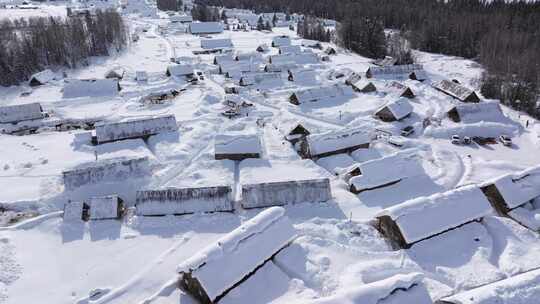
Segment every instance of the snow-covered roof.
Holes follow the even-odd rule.
[[[412,105],[409,102],[407,98],[401,97],[401,98],[393,100],[392,100],[387,103],[376,112],[378,112],[385,108],[387,108],[392,114],[395,118],[397,120],[403,119],[405,117],[412,113],[413,109]]]
[[[264,60],[263,56],[258,52],[248,52],[244,53],[238,53],[235,55],[235,59],[239,61],[248,61],[262,63]]]
[[[64,209],[63,217],[64,221],[81,221],[82,219],[83,212],[84,206],[84,202],[69,202],[65,204]]]
[[[167,67],[167,71],[169,72],[171,76],[176,76],[178,77],[183,76],[187,76],[195,73],[192,65],[184,64],[172,64]]]
[[[289,63],[302,64],[311,64],[318,63],[319,59],[317,55],[313,53],[307,52],[302,52],[304,53],[292,54],[288,54],[276,55],[270,56],[270,60],[269,58],[270,63],[275,64]]]
[[[118,217],[119,211],[118,209],[119,205],[119,199],[117,195],[108,195],[110,196],[97,197],[93,197],[89,200],[90,214],[89,218],[92,220],[101,219],[113,219]]]
[[[258,51],[262,51],[264,52],[269,51],[269,46],[266,44],[262,44],[258,46],[256,50]]]
[[[285,46],[287,45],[291,45],[291,40],[289,36],[285,36],[283,35],[281,36],[276,36],[272,38],[272,46],[277,47]]]
[[[245,222],[239,227],[197,253],[177,267],[179,274],[190,273],[192,278],[197,280],[210,300],[212,301],[246,277],[294,239],[297,234],[291,222],[284,214],[285,210],[279,207],[273,207],[263,211],[251,219]]]
[[[508,208],[512,209],[526,203],[535,198],[540,196],[540,166],[536,166],[520,172],[512,174],[507,174],[490,181],[485,182],[482,186],[494,184],[505,201]]]
[[[267,64],[265,67],[265,71],[270,72],[282,72],[287,71],[291,69],[295,69],[299,67],[299,65],[295,63],[291,62],[286,62],[288,63],[272,64]]]
[[[499,122],[504,119],[504,115],[501,109],[499,101],[485,101],[487,102],[475,103],[460,103],[456,105],[452,108],[458,113],[460,121],[466,123],[471,123],[483,121],[492,121]]]
[[[492,209],[490,204],[486,197],[477,185],[470,185],[425,197],[415,198],[383,210],[379,215],[388,215],[396,222],[406,242],[410,244],[457,227],[461,225],[483,217],[491,213]]]
[[[428,76],[426,71],[422,69],[418,70],[414,70],[413,72],[410,73],[413,74],[414,72],[415,78],[416,80],[420,80],[420,81],[428,79]]]
[[[373,61],[373,64],[380,66],[392,66],[396,64],[397,60],[397,59],[390,56],[386,56],[382,59],[380,59]]]
[[[190,24],[190,28],[189,29],[191,34],[204,34],[219,33],[223,32],[223,24],[219,22],[196,22]]]
[[[232,39],[201,39],[201,48],[204,49],[218,49],[233,48],[234,46],[231,40]]]
[[[30,78],[30,82],[31,84],[35,81],[39,83],[40,84],[44,84],[54,79],[55,78],[55,74],[50,69],[46,69],[31,76]]]
[[[170,16],[169,19],[172,22],[179,22],[184,23],[189,22],[193,22],[193,19],[191,15],[172,15],[174,16]]]
[[[421,70],[423,69],[422,65],[416,64],[409,64],[407,65],[402,65],[382,66],[378,66],[370,67],[366,73],[371,77],[384,76],[401,75],[405,74],[408,75],[412,72],[417,70]]]
[[[221,73],[225,74],[229,77],[241,77],[245,73],[252,72],[256,72],[260,70],[260,66],[258,63],[254,63],[249,61],[234,61],[228,62],[226,61],[219,65]]]
[[[279,49],[279,53],[282,54],[298,54],[302,53],[302,48],[298,45],[286,45],[284,46],[280,46]]]
[[[332,98],[342,96],[352,96],[355,94],[350,87],[338,84],[333,85],[315,88],[306,89],[297,91],[291,94],[295,96],[299,103],[318,101],[322,99],[328,98]]]
[[[233,55],[231,54],[224,54],[222,55],[216,55],[214,58],[214,63],[220,65],[225,63],[226,62],[233,62],[235,59]]]
[[[352,87],[356,88],[357,90],[361,91],[365,90],[368,86],[373,86],[374,88],[374,84],[370,81],[366,79],[360,78],[361,77],[357,74],[355,74],[351,76],[349,81],[350,81]]]
[[[311,156],[315,156],[356,146],[370,143],[372,136],[370,132],[364,127],[360,127],[358,128],[345,129],[337,131],[331,131],[319,134],[312,134],[307,136],[307,140]]]
[[[0,123],[10,123],[28,120],[39,119],[43,118],[43,115],[41,105],[38,103],[29,103],[25,104],[6,106],[0,106]]]
[[[434,84],[434,87],[439,90],[462,101],[466,100],[470,95],[474,94],[474,91],[470,89],[452,81],[444,79]]]
[[[64,86],[63,91],[63,98],[93,97],[115,96],[118,94],[119,88],[118,79],[73,79],[71,80],[67,80]]]
[[[249,85],[258,84],[269,81],[276,81],[281,80],[281,74],[279,73],[271,73],[253,72],[249,72],[251,73],[246,73],[242,76],[240,80],[243,85]]]
[[[257,134],[220,134],[215,136],[215,154],[219,154],[223,155],[230,154],[261,154],[261,145],[259,137]]]
[[[301,45],[307,47],[317,47],[321,46],[321,42],[316,40],[310,40],[304,39],[301,41]]]
[[[312,80],[316,79],[318,74],[315,70],[311,69],[300,68],[296,68],[294,69],[290,69],[289,72],[289,76],[293,78],[291,79],[294,81],[307,80]]]
[[[377,159],[368,161],[357,165],[361,172],[361,175],[352,177],[349,181],[350,185],[353,185],[357,190],[370,189],[391,183],[399,181],[405,178],[417,176],[423,174],[424,171],[416,154],[409,151],[410,152],[401,152],[397,153]]]
[[[144,81],[148,80],[148,75],[146,71],[136,71],[136,80],[139,81]]]
[[[242,206],[245,208],[258,208],[272,206],[278,206],[308,202],[324,202],[330,200],[332,196],[331,193],[329,178],[322,178],[302,180],[295,178],[291,178],[291,180],[285,181],[256,183],[250,184],[242,183]]]
[[[164,116],[160,116],[148,118],[142,118],[119,122],[96,125],[95,132],[97,143],[101,143],[125,139],[134,138],[158,134],[161,133],[177,131],[178,127],[177,126],[176,120],[174,115],[168,115]]]
[[[536,303],[540,297],[540,269],[536,269],[523,273],[489,284],[484,285],[480,287],[468,290],[442,299],[435,303],[462,304],[479,304],[502,303]]]

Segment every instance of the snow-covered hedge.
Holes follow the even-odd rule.
[[[72,190],[88,184],[96,184],[105,181],[117,181],[126,180],[130,178],[146,176],[150,173],[149,166],[149,162],[147,157],[142,158],[128,159],[116,159],[103,161],[96,163],[88,163],[63,172],[63,180],[66,190]]]
[[[10,106],[0,106],[0,123],[14,123],[27,120],[40,119],[43,117],[42,109],[40,103],[31,103],[27,104],[23,104]]]
[[[178,129],[175,117],[174,115],[168,115],[166,116],[161,116],[157,117],[140,119],[122,122],[110,123],[96,126],[95,132],[97,144],[99,144],[119,140],[143,137],[168,132],[174,132]]]
[[[299,203],[304,202],[322,202],[327,201],[332,198],[329,179],[325,178],[323,179],[301,180],[295,180],[280,182],[275,182],[252,184],[246,184],[242,185],[242,206],[245,208],[255,208]]]
[[[263,211],[214,243],[210,245],[179,265],[177,269],[180,275],[180,286],[202,303],[215,303],[239,283],[252,274],[295,238],[295,230],[290,220],[284,215],[285,209],[278,207],[274,207]]]
[[[217,186],[215,187],[183,188],[178,188],[158,190],[150,190],[138,191],[136,197],[136,214],[150,216],[155,215],[186,214],[200,212],[214,212],[233,211],[232,190],[230,186]]]

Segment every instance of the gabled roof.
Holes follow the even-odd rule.
[[[411,64],[407,65],[402,65],[384,66],[380,66],[370,67],[366,73],[369,77],[387,76],[400,75],[408,75],[412,72],[417,70],[421,70],[423,69],[422,65],[416,64]]]
[[[270,63],[275,64],[285,63],[306,64],[311,64],[318,63],[319,59],[317,55],[313,53],[305,52],[307,53],[294,54],[290,54],[276,55],[270,56]]]
[[[386,103],[383,107],[376,111],[377,113],[383,109],[386,108],[390,111],[397,121],[398,120],[402,119],[412,113],[413,109],[412,105],[411,105],[407,99],[402,97],[398,99],[390,101],[391,102]]]
[[[29,103],[25,104],[6,106],[0,106],[0,123],[9,123],[37,119],[43,118],[43,115],[41,105],[38,103]]]
[[[459,100],[464,101],[468,99],[472,94],[476,95],[476,93],[472,90],[468,88],[449,80],[446,80],[446,79],[434,84],[434,87],[439,90],[445,93],[446,94],[458,99]]]
[[[276,36],[272,38],[272,44],[274,47],[278,47],[282,46],[291,45],[291,40],[289,36],[285,36],[283,35],[281,36]]]
[[[280,46],[279,49],[279,53],[284,55],[285,54],[298,54],[302,53],[302,48],[298,45],[286,45],[284,46]]]
[[[316,134],[312,134],[307,137],[307,141],[309,146],[311,156],[322,155],[331,152],[370,143],[372,137],[370,132],[364,127],[360,127],[358,128],[344,129],[337,131],[331,131],[324,133]]]
[[[467,123],[471,122],[488,121],[500,121],[504,116],[498,101],[487,101],[489,102],[475,103],[460,103],[454,106],[450,111],[455,110],[459,116],[459,121]]]
[[[88,79],[84,80],[80,79],[73,79],[71,80],[67,80],[63,90],[63,98],[91,97],[115,96],[118,94],[119,88],[118,79]]]
[[[489,202],[478,186],[473,185],[463,187],[425,197],[415,198],[383,210],[378,216],[386,215],[396,222],[407,244],[411,244],[457,227],[464,224],[483,217],[491,213],[492,209]]]
[[[261,145],[259,137],[257,134],[219,134],[215,136],[215,154],[261,154]]]
[[[55,78],[55,74],[50,69],[46,69],[31,76],[30,79],[30,83],[33,83],[37,82],[40,84],[44,84],[54,79]]]
[[[195,34],[219,33],[223,32],[223,24],[219,22],[197,22],[195,23],[191,23],[190,26],[190,33]]]
[[[109,195],[111,196],[98,197],[94,197],[89,200],[90,214],[90,219],[113,219],[118,217],[119,212],[118,207],[118,203],[119,199],[117,195]]]
[[[418,156],[413,153],[404,151],[380,158],[358,164],[358,169],[359,167],[362,175],[354,176],[348,182],[358,190],[375,188],[384,185],[401,180],[405,178],[417,176],[423,174],[424,171],[418,159]]]
[[[170,65],[167,67],[167,71],[169,72],[171,76],[185,76],[190,75],[194,73],[194,69],[191,65],[181,64],[173,64],[175,65]]]
[[[351,96],[355,94],[350,87],[342,85],[337,84],[333,85],[308,89],[300,90],[293,93],[299,103],[317,101],[321,99],[328,98],[332,98],[340,96]]]
[[[204,49],[218,49],[233,48],[234,46],[231,40],[232,39],[201,39],[201,48]]]
[[[512,209],[524,204],[531,200],[540,196],[540,166],[536,166],[517,173],[503,175],[493,180],[484,183],[482,186],[494,184],[504,200],[508,208]]]

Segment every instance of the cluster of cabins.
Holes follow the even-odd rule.
[[[408,248],[416,243],[473,222],[480,222],[482,218],[495,212],[499,215],[511,218],[520,224],[534,231],[540,231],[540,223],[538,219],[540,212],[540,167],[534,167],[515,174],[508,174],[477,185],[470,185],[425,197],[416,198],[384,210],[377,216],[375,226],[396,248]],[[430,221],[425,221],[426,217]]]

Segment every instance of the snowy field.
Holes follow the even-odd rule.
[[[502,115],[488,119],[453,122],[445,113],[460,102],[434,89],[430,84],[441,79],[455,79],[477,91],[482,68],[472,61],[442,55],[414,52],[429,77],[425,82],[397,78],[414,92],[411,115],[398,122],[382,122],[373,114],[394,96],[388,79],[373,79],[377,92],[359,93],[295,105],[288,101],[289,94],[300,90],[344,83],[344,77],[336,79],[331,75],[366,72],[372,61],[329,44],[338,51],[327,61],[309,65],[316,78],[289,82],[284,73],[280,80],[251,85],[238,96],[253,105],[232,120],[224,116],[225,87],[239,82],[217,73],[213,54],[194,55],[202,38],[182,32],[182,25],[172,25],[162,32],[158,27],[168,25],[167,19],[126,16],[130,29],[147,28],[125,51],[108,58],[95,58],[89,67],[66,71],[69,78],[102,78],[112,67],[125,70],[118,96],[63,98],[64,80],[54,80],[40,87],[19,86],[0,89],[0,106],[39,102],[49,116],[46,120],[65,119],[113,122],[164,115],[175,115],[178,131],[93,146],[87,129],[62,131],[41,127],[35,134],[15,135],[0,134],[0,199],[3,219],[0,231],[0,303],[93,303],[197,303],[174,285],[176,266],[262,211],[240,207],[241,184],[330,178],[332,198],[326,202],[300,203],[284,207],[297,232],[297,238],[242,284],[226,295],[219,303],[409,303],[422,304],[523,273],[540,267],[540,235],[507,218],[493,215],[397,251],[369,223],[382,210],[411,199],[477,183],[540,164],[540,123],[502,106]],[[132,210],[138,189],[231,186],[236,210],[231,213],[194,214],[158,217],[136,216]],[[312,134],[360,127],[376,135],[369,148],[315,159],[303,159],[276,126],[286,118],[301,121]],[[119,179],[103,179],[72,189],[65,189],[61,172],[100,163],[145,157],[145,172]],[[87,201],[92,196],[118,194],[129,209],[122,220],[71,222],[62,220],[62,211],[67,201]],[[214,159],[214,136],[225,133],[256,134],[261,142],[261,159],[237,161]],[[301,38],[286,28],[275,28],[272,33],[227,30],[211,38],[231,38],[236,53],[254,52],[261,43],[269,45],[275,35],[290,35],[293,45],[301,45]],[[343,176],[343,171],[357,164],[372,165],[374,175],[381,179],[400,174],[400,181],[384,187],[353,194]],[[165,73],[171,57],[181,57],[205,78],[192,85],[181,77],[167,77]],[[512,145],[451,144],[451,135],[467,136],[512,137]],[[160,104],[142,103],[142,96],[174,89],[180,94]],[[42,15],[62,15],[61,6],[33,11]],[[0,17],[14,18],[27,13],[1,9]],[[148,82],[136,82],[136,71],[147,71]],[[412,126],[415,132],[407,138],[399,136],[402,128]],[[277,48],[270,47],[264,58],[278,53]],[[388,286],[402,288],[391,295]],[[353,299],[376,299],[371,302],[357,302]],[[17,211],[30,218],[18,220]],[[503,303],[514,303],[509,295]]]

